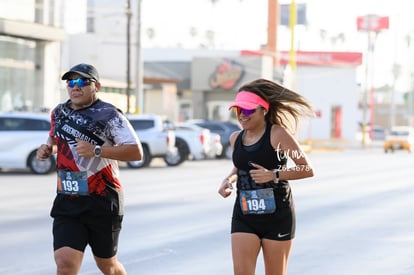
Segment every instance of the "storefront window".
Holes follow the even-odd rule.
[[[35,96],[34,89],[35,85],[34,81],[35,61],[35,48],[36,44],[34,41],[0,35],[0,111],[25,110],[30,109],[34,101]]]

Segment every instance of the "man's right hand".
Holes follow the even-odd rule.
[[[36,155],[37,159],[42,160],[47,160],[45,159],[49,158],[53,151],[53,146],[51,145],[46,144],[42,144],[38,149]]]

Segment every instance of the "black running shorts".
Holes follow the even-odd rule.
[[[239,202],[239,196],[238,194],[234,206],[231,227],[231,233],[235,233],[239,232],[256,234],[261,239],[265,238],[266,239],[277,240],[281,241],[294,239],[296,227],[296,219],[293,198],[289,185],[285,185],[274,190],[276,205],[276,212],[269,214],[243,214]]]
[[[53,224],[54,250],[67,246],[80,251],[84,252],[87,245],[90,246],[94,256],[102,258],[110,258],[116,255],[118,247],[118,242],[119,234],[121,229],[123,216],[97,216],[83,215],[78,217],[55,216]]]
[[[275,213],[259,215],[244,215],[241,211],[238,211],[236,206],[233,214],[231,228],[231,233],[251,233],[257,235],[261,239],[280,240],[278,241],[295,239],[295,214],[294,209],[290,208],[278,209]]]

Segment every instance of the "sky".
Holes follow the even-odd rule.
[[[295,48],[299,50],[328,51],[350,51],[366,53],[368,46],[366,32],[358,32],[356,24],[357,17],[372,14],[389,17],[390,27],[378,34],[375,50],[375,78],[378,86],[395,84],[402,90],[410,86],[413,81],[409,76],[414,73],[410,68],[414,66],[414,50],[409,51],[405,37],[410,34],[414,41],[414,21],[410,7],[413,0],[294,0],[298,4],[305,3],[307,7],[307,25],[295,27]],[[219,0],[213,5],[210,0],[141,0],[141,44],[143,48],[160,47],[171,47],[194,48],[205,47],[219,49],[240,50],[245,49],[256,50],[267,43],[267,10],[268,0]],[[285,27],[278,27],[278,50],[290,50],[290,30]],[[402,73],[395,83],[392,72],[393,63],[401,66]],[[77,9],[76,13],[70,12],[73,22],[80,22],[79,17],[83,15],[81,10]],[[330,41],[341,33],[345,34],[345,41],[334,44]],[[125,4],[119,0],[120,6],[118,11],[108,8],[108,13],[124,13]],[[206,39],[208,31],[214,32],[214,40]],[[136,0],[132,0],[132,12],[136,14]],[[279,4],[290,4],[292,0],[279,0]],[[321,30],[325,31],[327,39],[322,40],[320,34]],[[76,1],[87,1],[85,0],[71,0],[71,5]],[[76,24],[72,24],[73,31],[76,31]],[[105,5],[99,5],[99,9],[105,9]],[[98,0],[99,3],[110,0]],[[190,29],[196,30],[191,34]]]
[[[244,48],[253,49],[266,42],[267,28],[267,0],[218,0],[214,5],[208,0],[142,0],[142,22],[143,32],[152,27],[155,31],[154,39],[146,41],[148,44],[173,46],[177,44],[191,45],[190,27],[195,27],[199,30],[197,37],[202,38],[208,28],[216,33],[216,47],[227,48]],[[339,32],[356,33],[356,17],[372,13],[384,16],[397,17],[398,20],[407,21],[410,16],[408,6],[410,0],[314,0],[299,1],[295,3],[307,3],[307,10],[308,24],[306,28],[311,34],[321,29],[326,29],[331,36]],[[279,4],[289,4],[290,0],[279,0]],[[395,26],[398,22],[391,20],[391,26]],[[401,24],[400,28],[409,28]],[[286,44],[281,41],[282,47]]]

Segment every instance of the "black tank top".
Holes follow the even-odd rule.
[[[253,167],[249,165],[249,162],[253,162],[262,166],[269,170],[284,168],[287,162],[287,156],[277,148],[273,148],[271,141],[271,131],[272,125],[267,123],[265,132],[261,138],[254,144],[247,146],[243,145],[242,139],[245,133],[245,129],[241,131],[235,141],[233,153],[233,162],[236,168],[238,168],[238,176],[237,187],[239,190],[256,189],[275,187],[275,183],[273,181],[263,184],[256,184],[251,178],[249,172]],[[288,181],[279,181],[280,184],[286,184]]]

